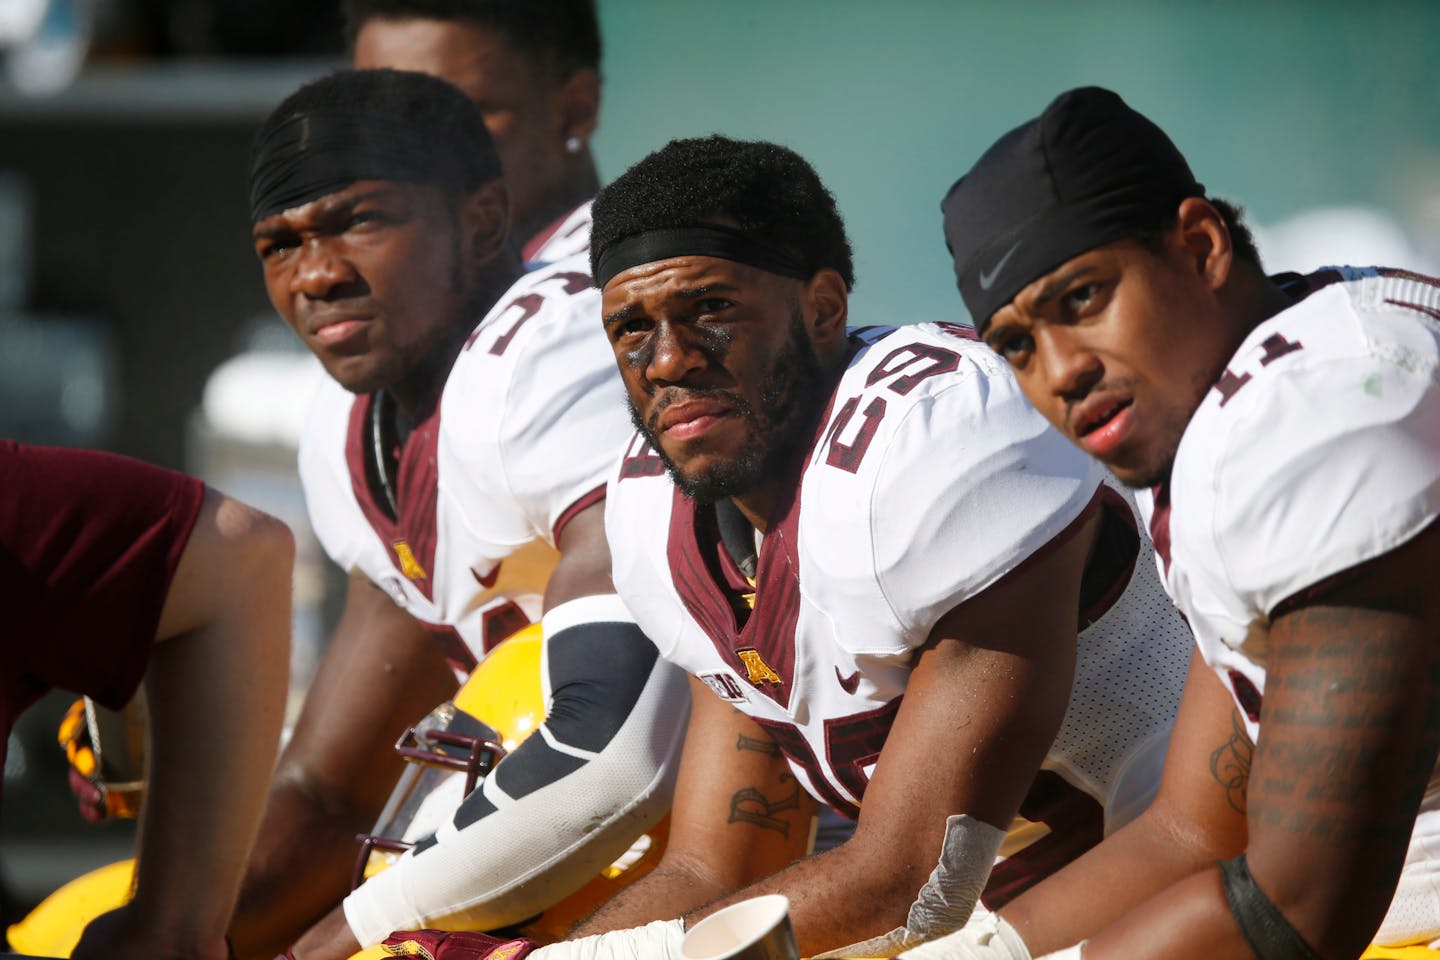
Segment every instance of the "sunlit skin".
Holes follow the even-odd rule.
[[[587,145],[595,130],[599,104],[599,78],[594,70],[580,69],[567,78],[558,77],[553,67],[513,48],[502,34],[474,23],[417,18],[395,19],[376,17],[366,21],[356,35],[352,61],[356,69],[388,68],[428,73],[459,87],[479,108],[496,145],[511,198],[512,239],[519,244],[593,195],[599,184],[587,146],[574,153],[565,148],[570,137]]]
[[[846,289],[839,273],[825,268],[803,283],[736,262],[704,256],[682,256],[635,266],[615,276],[603,290],[603,319],[636,417],[675,470],[690,478],[720,471],[784,441],[780,436],[812,425],[842,369],[845,355]],[[766,387],[791,346],[797,323],[813,348],[823,380],[817,389],[789,394],[781,405],[783,421],[772,423],[764,416]],[[773,471],[732,498],[755,527],[765,531],[783,478]],[[788,445],[798,455],[805,447]]]
[[[1164,232],[1158,252],[1129,239],[1101,246],[1071,259],[1035,280],[979,327],[983,340],[1010,364],[1030,402],[1067,437],[1109,467],[1125,484],[1150,487],[1166,478],[1187,423],[1249,330],[1290,303],[1259,269],[1235,258],[1222,216],[1202,198],[1183,200],[1175,225]]]
[[[503,186],[493,181],[458,201],[452,192],[433,185],[366,180],[256,222],[252,234],[271,303],[337,382],[357,394],[386,388],[410,414],[432,402],[464,338],[482,312],[483,292],[518,276],[518,265],[504,262],[505,202]]]

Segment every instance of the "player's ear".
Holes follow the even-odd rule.
[[[832,268],[821,268],[806,282],[805,289],[810,308],[807,313],[811,338],[818,348],[844,343],[846,324],[848,317],[848,291],[844,280],[840,273]]]
[[[484,267],[504,251],[509,225],[509,195],[502,179],[498,177],[463,195],[460,207],[460,225],[465,244],[465,249],[474,267]]]
[[[1204,198],[1190,197],[1181,202],[1177,212],[1176,235],[1187,261],[1210,290],[1219,290],[1228,278],[1233,262],[1233,250],[1228,229],[1220,212]]]
[[[589,68],[578,68],[567,78],[555,87],[552,93],[552,106],[558,121],[557,126],[561,147],[568,153],[579,153],[589,142],[597,128],[601,91],[601,78],[596,70]],[[569,146],[572,142],[580,145],[578,149],[571,150]]]

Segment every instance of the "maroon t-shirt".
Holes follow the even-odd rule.
[[[0,608],[5,616],[0,645],[0,764],[14,719],[46,692],[57,687],[85,694],[113,710],[128,703],[143,677],[170,582],[200,509],[206,488],[198,479],[111,454],[25,445],[0,439]]]

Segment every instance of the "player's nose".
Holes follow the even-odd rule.
[[[359,276],[352,263],[324,237],[314,237],[303,242],[297,253],[297,262],[291,281],[292,291],[313,299],[328,299],[359,284]]]
[[[661,321],[653,333],[652,348],[646,368],[646,377],[653,384],[681,384],[705,367],[707,361],[704,353],[698,346],[683,324]]]
[[[1048,391],[1059,398],[1072,401],[1083,398],[1093,386],[1102,379],[1104,368],[1100,358],[1071,327],[1045,326],[1035,337],[1037,356]]]

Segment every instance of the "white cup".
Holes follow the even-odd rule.
[[[782,895],[765,895],[739,902],[706,917],[685,933],[680,948],[680,956],[685,960],[801,960],[788,915],[789,899]]]

